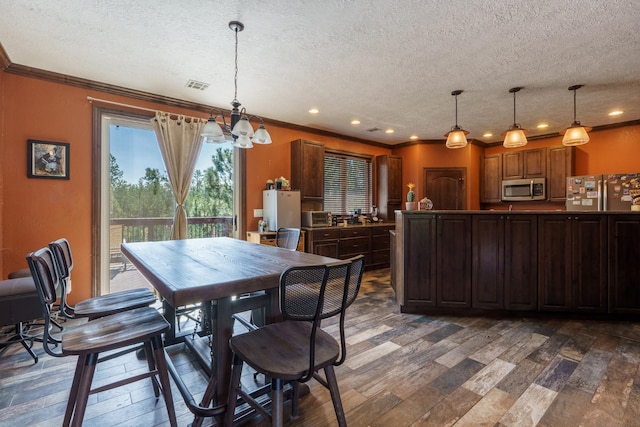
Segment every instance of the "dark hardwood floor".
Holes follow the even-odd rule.
[[[361,292],[355,304],[349,309],[347,321],[348,355],[346,362],[336,370],[348,424],[353,427],[385,426],[640,426],[640,324],[630,322],[543,318],[498,318],[408,315],[399,312],[389,282],[388,269],[366,273]],[[75,362],[74,358],[53,358],[44,354],[40,345],[35,344],[40,361],[37,365],[21,347],[13,346],[0,357],[0,425],[49,426],[61,424]],[[168,426],[162,399],[156,401],[148,381],[140,382],[91,396],[85,419],[85,426]],[[299,417],[285,423],[289,426],[334,426],[336,421],[328,391],[313,380],[308,383],[312,392],[302,398]],[[180,345],[168,349],[176,366],[199,399],[206,381],[188,351]],[[144,363],[131,355],[98,365],[96,381],[146,369]],[[193,420],[176,389],[174,395],[179,425],[186,426]],[[249,387],[256,384],[248,371],[242,382]],[[337,332],[336,321],[323,324],[327,331]],[[263,421],[253,420],[246,425],[269,425]]]

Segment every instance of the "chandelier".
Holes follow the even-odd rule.
[[[235,34],[235,64],[234,87],[234,98],[231,104],[233,107],[230,114],[230,122],[228,125],[222,110],[212,109],[210,116],[202,130],[201,135],[206,143],[221,143],[226,141],[225,133],[230,133],[234,141],[234,146],[241,148],[253,148],[253,143],[260,144],[270,144],[272,141],[270,136],[264,125],[262,118],[255,116],[248,117],[245,108],[240,109],[241,105],[237,98],[238,62],[238,33],[244,30],[244,24],[238,21],[230,21],[229,27]],[[260,122],[259,128],[255,131],[249,121],[256,117]],[[217,121],[218,117],[222,118],[222,126]],[[215,116],[213,112],[218,112]]]

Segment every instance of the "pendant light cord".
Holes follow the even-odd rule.
[[[576,120],[576,116],[577,118],[576,111],[576,89],[573,90],[574,106],[574,119],[573,121],[575,124]]]
[[[455,127],[458,128],[458,114],[457,97],[458,96],[456,93],[455,98]]]
[[[516,124],[516,91],[513,92],[513,96],[514,114],[514,118],[513,121],[515,126]]]
[[[235,36],[235,65],[234,86],[234,102],[238,102],[237,99],[237,91],[238,69],[238,33],[239,29],[237,26],[234,30]]]

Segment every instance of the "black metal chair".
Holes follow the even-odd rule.
[[[299,242],[301,231],[299,228],[292,228],[280,227],[276,232],[276,246],[281,248],[285,248],[291,250],[296,250]]]
[[[63,333],[61,340],[61,352],[55,352],[49,348],[48,330],[52,307],[56,300],[56,288],[59,283],[53,254],[47,247],[27,255],[27,259],[39,297],[45,323],[43,343],[46,351],[53,356],[60,357],[75,355],[78,359],[63,423],[66,426],[81,426],[89,395],[151,377],[156,398],[162,393],[167,409],[171,427],[177,424],[162,338],[162,334],[171,327],[158,311],[150,307],[141,307],[99,318]],[[91,386],[97,362],[118,357],[122,352],[109,355],[99,360],[100,353],[121,350],[127,352],[130,346],[139,344],[144,346],[149,372],[140,374],[92,389]]]
[[[329,265],[292,267],[283,272],[280,279],[280,305],[284,322],[270,324],[248,333],[231,337],[230,346],[234,354],[233,365],[225,426],[232,426],[238,395],[264,417],[270,418],[273,426],[281,426],[283,422],[283,382],[293,382],[293,400],[292,415],[296,416],[297,382],[305,382],[316,376],[329,389],[339,425],[347,426],[333,367],[343,362],[346,356],[344,329],[345,310],[357,295],[362,275],[363,256],[355,260],[349,260]],[[244,362],[271,380],[271,414],[249,394],[242,390],[240,382],[242,369]],[[337,342],[332,336],[320,328],[321,320],[340,314],[341,343]],[[326,380],[315,373],[321,369],[325,371]],[[353,267],[357,273],[350,274]]]
[[[56,271],[59,279],[60,293],[60,313],[67,318],[73,318],[86,317],[91,320],[112,314],[137,308],[148,306],[154,303],[157,300],[152,291],[146,288],[138,288],[99,296],[87,299],[77,303],[73,306],[68,305],[66,298],[69,285],[71,272],[73,268],[73,258],[69,242],[64,237],[48,244],[53,255]]]

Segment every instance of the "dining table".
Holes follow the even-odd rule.
[[[239,296],[265,291],[267,304],[267,322],[277,320],[279,311],[279,278],[283,271],[292,266],[330,264],[339,260],[333,258],[254,243],[228,237],[215,237],[177,240],[125,243],[121,244],[121,251],[155,289],[163,301],[165,316],[171,325],[175,325],[175,308],[196,304],[215,304],[215,309],[209,309],[209,331],[213,333],[208,337],[211,354],[209,380],[201,403],[196,403],[168,357],[169,370],[183,397],[187,406],[196,417],[193,425],[200,425],[202,417],[217,416],[224,412],[230,378],[232,353],[229,347],[229,340],[233,333],[233,314],[238,312]],[[165,339],[168,345],[181,341],[172,327],[172,332]]]

